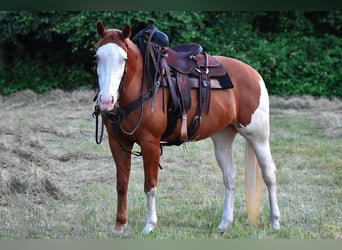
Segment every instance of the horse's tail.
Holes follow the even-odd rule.
[[[246,197],[246,203],[248,219],[252,225],[257,225],[259,221],[260,212],[261,208],[262,184],[262,179],[261,170],[258,163],[255,153],[250,143],[246,139],[245,154],[245,163],[246,167],[245,172]]]

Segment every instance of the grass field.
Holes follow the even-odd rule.
[[[56,90],[43,95],[37,95],[27,90],[8,97],[0,97],[0,186],[0,238],[20,239],[31,238],[42,238],[73,239],[77,238],[104,239],[250,239],[342,239],[342,100],[315,99],[311,97],[287,98],[271,97],[271,144],[273,156],[277,168],[279,208],[282,214],[281,230],[275,232],[270,226],[268,197],[264,186],[261,220],[258,228],[248,224],[245,208],[244,183],[244,141],[242,137],[237,137],[234,150],[235,161],[239,171],[235,209],[235,221],[233,227],[222,233],[216,230],[221,218],[224,198],[224,187],[220,170],[216,164],[211,141],[207,140],[195,143],[188,143],[184,146],[164,148],[159,175],[157,202],[158,226],[154,232],[148,235],[141,234],[145,221],[146,202],[143,190],[143,171],[141,158],[134,156],[129,189],[129,226],[123,234],[113,234],[116,213],[115,168],[106,139],[99,147],[94,140],[94,122],[91,117],[93,92],[82,90],[66,93]]]

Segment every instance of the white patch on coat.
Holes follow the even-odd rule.
[[[157,188],[155,187],[150,190],[150,191],[146,193],[147,203],[147,213],[146,224],[144,228],[142,233],[146,233],[145,234],[152,232],[155,227],[157,223],[156,203],[156,198]]]
[[[99,95],[99,103],[101,111],[108,111],[113,109],[114,105],[118,99],[118,94],[121,81],[124,73],[126,60],[127,60],[127,52],[118,45],[114,43],[108,43],[98,48],[96,52],[97,64],[97,70],[99,86],[100,90]]]
[[[254,139],[256,135],[264,138],[269,136],[269,98],[267,90],[264,82],[262,78],[261,77],[259,81],[261,92],[259,100],[259,105],[255,111],[252,115],[251,121],[248,125],[244,126],[239,125],[241,127],[237,130],[246,137],[252,136]]]

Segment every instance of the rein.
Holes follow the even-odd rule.
[[[98,145],[102,143],[104,127],[104,123],[98,103],[95,105],[95,109],[93,113],[92,112],[92,117],[96,119],[95,122],[95,140]],[[99,122],[99,118],[98,118],[101,114],[101,130],[100,135],[99,137],[98,131],[99,125],[98,127]],[[96,95],[94,99],[98,97]]]
[[[124,107],[125,108],[119,108],[118,106],[119,120],[119,125],[122,132],[127,135],[133,135],[139,127],[140,126],[143,114],[143,106],[144,102],[148,100],[152,95],[151,95],[150,91],[149,91],[144,94],[143,95],[144,87],[144,80],[146,76],[147,69],[145,67],[143,70],[143,74],[141,82],[141,96],[137,99]],[[122,125],[121,119],[124,119],[126,115],[134,110],[139,107],[140,105],[140,114],[137,122],[134,128],[130,131],[129,132],[124,129]],[[148,51],[151,49],[152,43],[151,43],[153,35],[156,32],[157,28],[153,25],[151,25],[151,30],[149,38],[147,42],[147,47]],[[149,62],[149,57],[147,52],[146,54],[145,52],[144,65],[148,66]],[[124,81],[124,78],[122,78],[122,81]],[[125,83],[123,83],[123,86],[125,86]],[[126,43],[127,49],[128,47]],[[126,64],[127,66],[127,62],[126,60]],[[126,71],[125,69],[125,73],[126,75]]]
[[[95,123],[96,126],[95,131],[95,140],[98,145],[102,143],[103,136],[104,132],[104,123],[103,116],[108,116],[108,118],[113,128],[116,132],[119,126],[121,130],[122,130],[120,122],[120,118],[124,113],[124,112],[121,108],[119,112],[120,113],[118,113],[114,111],[107,113],[103,114],[100,110],[98,103],[95,105],[95,109],[91,117],[96,118]],[[142,152],[140,151],[132,151],[125,148],[122,144],[118,138],[118,142],[121,150],[126,153],[131,155],[138,156],[142,156]],[[138,101],[140,101],[140,98],[125,107],[126,109],[133,110],[139,105]],[[151,91],[149,91],[144,95],[143,96],[143,100],[145,100],[141,105],[152,96]],[[99,134],[98,127],[99,121],[98,117],[101,116],[101,131],[99,136]],[[160,147],[160,155],[164,154],[163,153],[163,144],[161,144]],[[119,118],[115,120],[110,116],[119,116]],[[159,164],[159,169],[163,169],[161,165]],[[97,96],[96,95],[94,99],[95,101]]]

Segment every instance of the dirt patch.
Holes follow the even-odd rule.
[[[89,183],[114,181],[114,167],[108,146],[97,147],[94,141],[94,122],[91,116],[93,106],[92,99],[95,92],[87,90],[80,90],[69,93],[59,90],[55,90],[43,95],[38,95],[31,91],[23,91],[8,97],[0,97],[0,152],[0,205],[7,206],[15,199],[22,199],[37,203],[46,202],[47,199],[74,198]],[[303,97],[280,98],[272,96],[270,99],[271,115],[304,115],[319,119],[321,129],[327,136],[336,137],[342,137],[342,101],[337,99],[329,100],[323,98]],[[108,158],[103,160],[104,151],[108,152]],[[100,156],[102,160],[100,169],[98,162]]]

